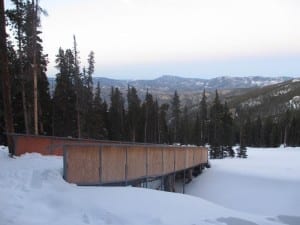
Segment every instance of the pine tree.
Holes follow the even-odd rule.
[[[39,6],[38,1],[31,1],[13,0],[13,5],[16,7],[7,11],[10,22],[17,45],[17,55],[18,61],[13,65],[17,68],[14,81],[15,82],[14,86],[18,88],[17,92],[22,94],[17,97],[22,99],[23,113],[24,117],[22,122],[18,120],[19,131],[22,132],[31,133],[34,131],[35,135],[39,132],[45,134],[50,133],[51,115],[49,108],[51,108],[51,103],[46,74],[47,66],[47,55],[43,54],[42,39],[38,36],[41,34],[40,25],[40,14],[42,13],[46,16],[46,12]],[[24,130],[21,130],[20,124],[24,124]],[[18,112],[20,111],[18,107]]]
[[[143,101],[142,108],[142,120],[144,125],[143,129],[144,128],[143,132],[144,136],[143,141],[146,143],[154,143],[156,139],[155,137],[155,133],[156,121],[157,121],[155,117],[156,112],[155,111],[155,102],[154,102],[152,94],[151,94],[147,91],[144,102]]]
[[[77,137],[80,138],[81,138],[82,128],[82,117],[83,101],[82,97],[83,91],[83,84],[81,76],[80,71],[79,53],[77,47],[77,43],[75,35],[73,35],[73,52],[74,60],[73,73],[72,73],[75,90],[76,100],[76,112],[77,132]]]
[[[8,68],[8,58],[7,54],[6,37],[5,20],[4,5],[4,1],[0,1],[0,69],[2,88],[2,94],[4,106],[4,112],[5,128],[6,132],[11,133],[15,132],[14,131],[13,122],[13,116],[11,106],[12,106],[11,99],[11,90],[9,73]],[[13,138],[8,136],[7,138],[9,150],[10,155],[14,155],[13,140],[11,139]]]
[[[105,113],[107,112],[104,112],[105,108],[104,103],[102,102],[100,85],[98,81],[93,102],[92,107],[93,105],[92,111],[91,122],[92,122],[90,126],[91,137],[97,139],[103,139],[107,138],[107,128],[105,122]]]
[[[185,145],[190,144],[191,135],[190,124],[190,119],[189,115],[188,108],[189,107],[185,106],[183,111],[182,122],[180,123],[181,125],[180,133],[181,139],[181,143]]]
[[[138,96],[137,91],[134,87],[128,87],[127,97],[128,105],[127,119],[128,123],[129,133],[129,140],[135,142],[137,138],[138,132],[138,124],[140,121],[141,108],[140,103],[141,105],[140,100]]]
[[[74,58],[72,50],[68,49],[65,51],[60,48],[56,60],[56,68],[60,71],[56,76],[56,85],[53,100],[54,104],[53,127],[53,131],[54,135],[59,136],[73,136],[73,137],[77,135],[76,130],[76,95],[74,86],[72,81],[72,77],[74,69]]]
[[[256,148],[257,147],[261,146],[262,142],[262,122],[260,117],[259,115],[255,121],[254,128],[252,129],[253,137],[254,137],[253,144]]]
[[[199,146],[199,145],[203,144],[201,142],[201,138],[198,137],[201,137],[201,128],[200,124],[201,125],[199,117],[200,118],[199,113],[198,112],[196,115],[196,117],[193,129],[193,141],[192,143]]]
[[[247,158],[247,149],[245,143],[245,127],[244,129],[243,124],[241,124],[240,133],[240,144],[238,149],[237,150],[237,157],[242,158]]]
[[[181,115],[180,104],[180,100],[176,90],[174,93],[174,95],[171,104],[171,124],[170,124],[172,136],[172,142],[175,143],[179,143],[180,141],[180,119]]]
[[[93,81],[92,76],[94,72],[94,66],[95,62],[94,57],[94,53],[91,51],[88,57],[88,69],[83,68],[83,91],[81,98],[82,100],[81,104],[82,110],[81,108],[82,114],[82,121],[81,119],[82,127],[82,136],[85,137],[89,138],[93,136],[92,133],[91,129],[93,125]]]
[[[227,152],[230,157],[234,157],[234,152],[232,148],[232,147],[234,144],[234,138],[233,136],[234,132],[234,128],[233,119],[228,107],[227,102],[225,102],[223,110],[222,125],[223,126],[222,145],[224,146],[224,150]]]
[[[207,142],[207,99],[205,89],[203,91],[202,98],[200,102],[200,111],[199,115],[200,129],[200,144],[203,145]]]
[[[159,109],[159,132],[158,143],[165,143],[163,144],[169,143],[169,136],[168,131],[167,118],[166,120],[168,109],[169,109],[169,105],[165,103],[166,104],[162,104]]]
[[[271,139],[272,128],[273,124],[272,119],[270,116],[266,118],[263,125],[263,146],[267,147],[271,147],[272,146]]]
[[[211,146],[210,155],[211,158],[222,158],[223,156],[222,154],[221,143],[223,132],[222,125],[223,107],[219,99],[219,96],[217,90],[216,90],[215,94],[215,98],[211,107],[210,112],[210,142]]]
[[[125,135],[124,130],[124,100],[122,94],[119,90],[118,88],[113,88],[112,86],[111,93],[111,104],[109,110],[109,122],[110,126],[109,127],[109,137],[111,140],[115,140],[119,141],[124,140]]]
[[[11,2],[15,5],[15,9],[6,10],[11,23],[16,32],[15,38],[18,44],[18,51],[17,49],[18,55],[18,60],[13,63],[17,69],[15,82],[21,81],[20,82],[20,87],[22,95],[21,96],[23,109],[22,109],[24,117],[25,133],[28,134],[30,133],[29,124],[26,93],[25,85],[24,62],[25,60],[23,59],[24,51],[25,36],[24,32],[25,32],[24,28],[25,20],[25,3],[22,1],[18,0],[14,0]],[[21,121],[18,118],[17,121]],[[14,86],[17,87],[16,83]],[[16,111],[19,112],[19,110]]]

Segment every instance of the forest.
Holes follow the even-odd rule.
[[[180,102],[180,93],[175,91],[171,102],[160,104],[158,99],[148,91],[144,99],[139,98],[138,90],[132,86],[128,86],[127,93],[121,93],[118,87],[112,87],[109,101],[104,100],[101,95],[101,83],[93,84],[93,78],[95,67],[95,55],[92,50],[87,57],[87,68],[81,65],[78,46],[75,35],[73,38],[73,49],[58,48],[56,58],[56,84],[54,93],[50,94],[47,76],[47,67],[48,59],[47,55],[43,50],[43,43],[41,37],[40,17],[46,13],[36,1],[12,0],[14,8],[7,10],[4,14],[4,6],[0,15],[6,20],[1,20],[1,27],[10,31],[7,38],[5,32],[1,32],[1,40],[6,44],[1,46],[1,78],[0,119],[1,145],[6,143],[5,131],[38,135],[44,135],[79,138],[114,140],[130,142],[140,142],[164,144],[203,145],[209,144],[211,148],[211,158],[222,158],[225,154],[233,156],[232,146],[238,144],[242,147],[249,146],[255,146],[274,147],[283,144],[290,146],[300,146],[300,110],[286,110],[286,114],[258,116],[254,118],[243,109],[230,110],[226,101],[221,103],[217,89],[212,102],[207,102],[205,89],[195,111]],[[6,127],[6,104],[10,104],[13,122],[10,131]],[[5,68],[7,68],[11,89],[7,89],[7,82],[4,78]],[[9,92],[10,98],[5,92]],[[6,62],[3,57],[7,57]],[[8,97],[11,101],[7,102]]]

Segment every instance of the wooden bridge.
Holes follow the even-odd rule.
[[[11,134],[14,139],[15,154],[20,155],[27,152],[37,152],[46,155],[63,155],[63,177],[68,182],[80,185],[139,185],[153,179],[161,179],[162,183],[166,183],[166,186],[173,186],[175,181],[176,177],[181,176],[184,181],[192,178],[192,174],[199,174],[208,162],[208,150],[203,147],[193,147],[130,143],[105,141],[82,139],[77,139],[17,134]]]

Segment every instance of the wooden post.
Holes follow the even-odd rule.
[[[146,188],[148,188],[148,147],[146,147]]]
[[[100,163],[99,168],[99,181],[101,185],[102,183],[102,173],[103,169],[102,168],[103,163],[102,162],[102,147],[100,144],[99,151],[99,165]]]
[[[161,190],[164,190],[164,149],[165,148],[161,147],[161,151],[162,155],[161,153],[162,161],[162,171],[161,176],[162,174],[161,181]]]
[[[125,159],[126,157],[125,168],[125,186],[129,185],[128,184],[128,147],[127,146],[125,147],[126,151],[126,156]]]
[[[14,133],[13,120],[12,112],[11,93],[10,79],[9,75],[8,64],[7,47],[6,42],[5,15],[4,4],[4,0],[1,0],[0,3],[0,73],[2,80],[3,101],[4,107],[4,111],[5,129],[8,134],[10,133]],[[9,135],[7,135],[7,143],[9,148],[9,152],[11,156],[15,154],[13,143],[13,137]]]

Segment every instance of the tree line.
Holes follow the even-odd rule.
[[[210,154],[211,158],[221,158],[225,156],[234,156],[233,145],[239,144],[238,157],[246,157],[245,146],[269,147],[284,144],[292,146],[300,145],[300,112],[296,110],[287,111],[285,115],[253,118],[240,108],[234,112],[230,110],[227,103],[221,101],[217,89],[213,102],[207,102],[206,93],[204,89],[199,103],[195,108],[181,103],[179,95],[175,90],[172,100],[168,103],[160,104],[159,100],[147,90],[144,100],[140,99],[137,88],[129,85],[126,93],[122,93],[118,87],[111,87],[110,99],[107,101],[101,97],[101,87],[99,83],[93,84],[92,78],[95,68],[95,56],[92,50],[87,57],[86,66],[82,66],[75,35],[73,39],[73,49],[66,49],[60,48],[56,56],[56,85],[52,96],[49,90],[49,84],[46,76],[48,57],[43,51],[40,26],[40,15],[45,12],[36,1],[12,0],[14,8],[6,11],[6,15],[11,34],[5,46],[7,53],[7,67],[12,88],[10,92],[13,123],[13,131],[20,133],[80,138],[103,139],[109,140],[166,144],[185,144],[202,145],[209,144],[211,149]],[[1,106],[0,115],[0,125],[1,133],[6,130],[5,125],[5,116],[6,112]],[[2,107],[7,97],[3,94],[6,89],[2,87],[0,102]],[[2,144],[5,137],[1,134]]]

